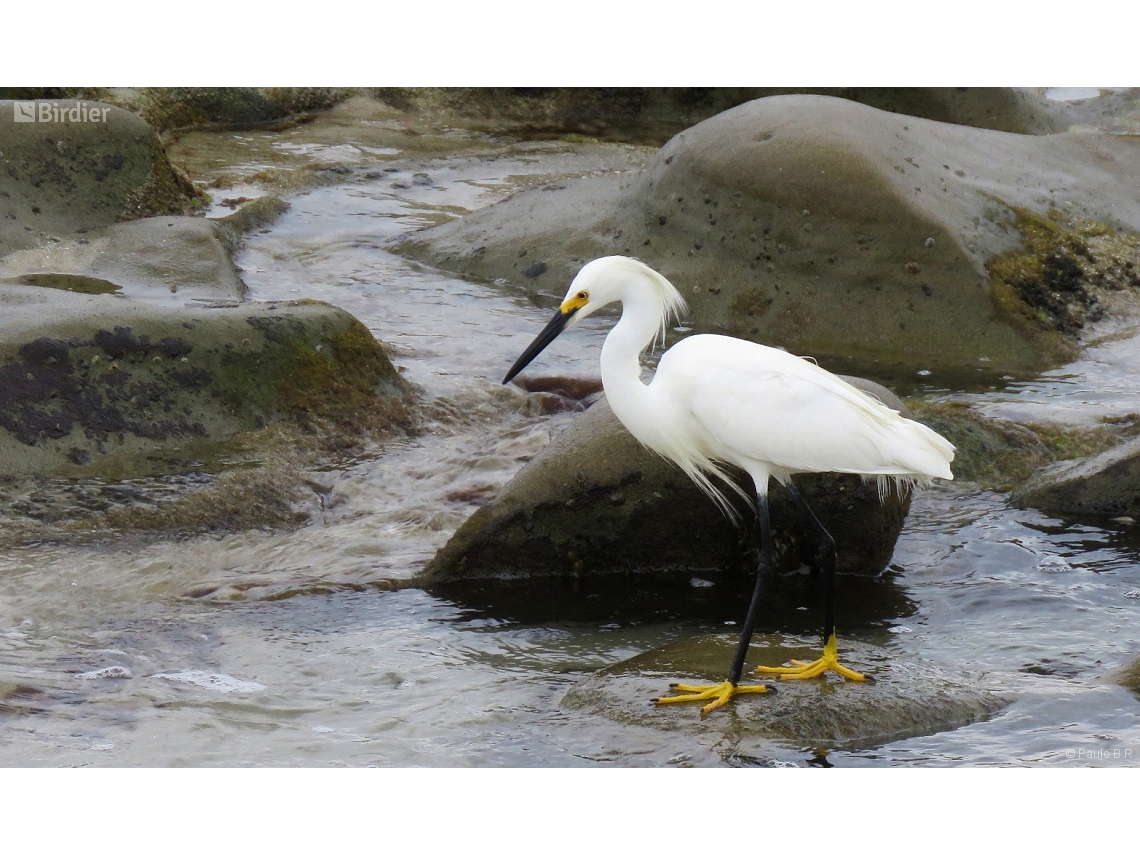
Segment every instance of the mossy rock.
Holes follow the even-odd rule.
[[[1004,419],[989,418],[962,402],[938,402],[912,401],[910,405],[916,419],[942,435],[955,445],[955,458],[951,465],[956,480],[973,482],[986,489],[1008,491],[1023,483],[1041,467],[1061,461],[1069,461],[1113,448],[1135,434],[1136,426],[1129,424],[1083,427],[1041,423],[1019,423]]]
[[[931,663],[905,658],[899,651],[841,638],[840,659],[846,666],[873,677],[875,682],[848,682],[833,675],[807,681],[779,681],[776,693],[743,695],[702,720],[699,703],[656,705],[654,699],[670,694],[670,683],[716,684],[723,681],[737,643],[736,637],[726,634],[686,640],[641,654],[585,678],[573,687],[561,702],[564,707],[599,715],[622,724],[698,734],[722,733],[729,742],[758,737],[787,745],[825,750],[870,748],[902,739],[946,731],[991,717],[1012,701],[1011,697],[982,683],[975,674],[949,672]],[[779,635],[755,635],[746,665],[784,665],[789,659],[813,660],[819,657],[818,641]],[[747,674],[742,684],[767,682]]]
[[[194,208],[201,196],[186,176],[169,163],[164,147],[149,126],[140,117],[113,105],[84,102],[88,109],[106,110],[105,122],[13,122],[14,102],[0,100],[0,188],[0,255],[44,243],[54,237],[70,237],[123,221],[164,214],[182,214]],[[74,107],[76,101],[47,101],[55,109]]]
[[[1035,371],[1073,357],[1076,345],[1057,325],[1039,324],[1005,280],[992,277],[986,262],[1024,247],[1018,211],[1042,212],[1042,197],[1063,208],[1065,218],[1140,231],[1140,201],[1132,191],[1132,165],[1140,160],[1140,144],[1135,139],[1091,132],[1030,136],[1007,134],[899,115],[837,98],[798,95],[764,98],[727,111],[674,136],[638,174],[595,176],[529,190],[447,224],[415,233],[396,246],[397,251],[430,265],[489,282],[503,281],[536,294],[559,298],[580,267],[595,256],[634,255],[667,275],[689,302],[694,331],[722,332],[817,357],[833,369],[885,377],[898,371],[1021,373]]]
[[[756,568],[760,536],[754,513],[738,502],[743,525],[737,528],[679,469],[641,446],[617,420],[603,397],[514,476],[495,499],[475,512],[416,578],[429,589],[487,580],[504,580],[529,584],[594,576],[644,574],[647,578],[704,571],[713,573]],[[796,482],[806,500],[836,540],[839,572],[876,575],[888,562],[909,507],[909,496],[888,495],[881,501],[876,484],[851,475],[797,475]],[[812,545],[798,512],[782,488],[773,483],[770,495],[771,515],[780,567],[793,570],[803,565]],[[897,400],[885,388],[849,377],[888,403]],[[752,489],[745,476],[736,474],[745,491]]]
[[[214,309],[149,305],[53,289],[0,284],[0,451],[5,475],[35,475],[124,477],[151,473],[172,461],[197,459],[205,449],[236,434],[283,420],[312,425],[326,421],[348,434],[406,428],[412,423],[412,392],[369,331],[345,311],[317,302],[252,304]]]
[[[1104,675],[1103,679],[1121,686],[1140,695],[1140,655],[1121,666]]]
[[[1123,516],[1140,517],[1140,437],[1082,460],[1057,462],[1043,467],[1013,494],[1013,502],[1020,507],[1031,507],[1062,516]]]
[[[234,87],[195,87],[191,88],[149,88],[141,90],[142,117],[159,132],[192,128],[238,129],[268,125],[302,118],[314,112],[331,108],[351,95],[353,90],[340,88],[293,87],[263,88]]]

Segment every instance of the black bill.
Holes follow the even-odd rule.
[[[510,369],[502,382],[505,384],[509,382],[543,351],[564,329],[577,310],[577,308],[564,312],[560,308],[553,318],[519,357]]]

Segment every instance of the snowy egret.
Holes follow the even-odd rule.
[[[673,685],[676,693],[657,702],[708,701],[701,715],[727,703],[735,694],[768,692],[769,685],[739,685],[760,602],[775,565],[767,497],[770,478],[784,486],[811,528],[817,543],[816,559],[824,581],[824,650],[818,661],[777,668],[758,666],[756,673],[777,675],[783,679],[811,678],[832,670],[853,681],[865,678],[838,663],[834,618],[835,543],[790,481],[794,473],[835,472],[879,477],[880,489],[938,478],[950,479],[954,447],[936,432],[901,415],[808,360],[777,349],[726,336],[697,334],[679,341],[662,356],[649,385],[640,379],[639,356],[687,306],[668,279],[635,259],[615,256],[593,259],[579,271],[553,319],[514,364],[502,382],[509,382],[568,326],[612,302],[622,303],[622,317],[608,334],[601,352],[601,375],[606,397],[615,415],[639,442],[679,466],[726,514],[734,515],[724,487],[745,495],[725,473],[725,463],[742,469],[754,480],[762,547],[755,586],[734,660],[724,683],[709,686]]]

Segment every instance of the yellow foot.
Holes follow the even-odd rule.
[[[685,694],[664,697],[657,699],[656,703],[662,704],[710,700],[713,701],[703,707],[701,713],[702,718],[706,716],[713,710],[724,705],[733,697],[739,694],[762,693],[776,690],[766,685],[738,686],[727,680],[720,684],[708,686],[698,686],[683,684],[670,684],[671,689]]]
[[[816,661],[808,663],[792,659],[793,667],[780,667],[758,666],[753,672],[757,674],[778,675],[783,680],[812,678],[823,674],[828,671],[833,671],[850,680],[857,681],[865,681],[866,677],[839,664],[837,656],[837,642],[834,632],[825,645],[822,657]]]

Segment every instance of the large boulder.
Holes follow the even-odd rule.
[[[376,97],[402,111],[481,126],[495,133],[513,132],[534,135],[586,134],[609,139],[627,139],[660,144],[679,131],[723,111],[762,97],[799,93],[832,96],[866,104],[882,110],[947,122],[1018,133],[1051,133],[1067,128],[1064,108],[1035,92],[1005,88],[870,87],[786,88],[727,87],[723,88],[676,87],[672,88],[628,87],[621,88],[559,87],[485,88],[388,88],[372,90]]]
[[[408,426],[412,390],[392,365],[383,348],[360,322],[340,309],[319,302],[263,303],[200,308],[132,302],[106,294],[86,294],[52,287],[0,284],[0,459],[4,476],[33,475],[127,477],[154,471],[156,461],[197,459],[212,444],[279,420],[343,420],[350,429],[365,421],[375,426]]]
[[[0,255],[49,242],[52,237],[75,236],[125,220],[165,214],[181,214],[194,206],[201,195],[183,173],[172,167],[155,132],[139,116],[115,106],[95,102],[68,100],[42,100],[35,102],[37,112],[44,105],[52,121],[14,121],[17,105],[12,101],[0,101]]]
[[[582,415],[520,471],[495,498],[466,521],[419,575],[418,582],[432,589],[484,580],[539,582],[623,574],[716,573],[756,565],[760,534],[752,512],[737,500],[743,524],[739,529],[677,468],[643,447],[618,421],[604,398]],[[796,478],[800,491],[837,542],[839,572],[876,574],[887,564],[909,506],[909,496],[888,495],[881,501],[876,484],[851,475],[805,475]],[[810,542],[794,505],[783,489],[773,483],[771,513],[780,564],[787,569],[802,567]],[[902,404],[885,388],[856,378],[847,378],[901,411]],[[740,478],[745,490],[752,490],[746,478]]]
[[[1070,328],[1025,299],[1019,270],[993,277],[987,266],[1010,253],[1025,253],[1022,231],[1053,217],[1070,231],[1056,237],[1063,270],[1086,248],[1068,249],[1082,220],[1099,221],[1104,228],[1140,229],[1140,200],[1133,191],[1140,141],[1129,137],[1078,130],[1046,136],[1025,136],[908,117],[837,98],[797,95],[760,99],[724,112],[675,136],[638,174],[600,175],[529,190],[450,223],[414,234],[398,250],[431,265],[474,277],[526,286],[538,294],[561,296],[576,271],[590,258],[617,253],[637,256],[669,277],[689,301],[695,330],[725,332],[881,374],[888,368],[1029,370],[1072,354]],[[1125,267],[1120,287],[1136,286]],[[1046,278],[1057,271],[1045,263],[1040,274]]]
[[[1043,467],[1013,494],[1013,502],[1020,507],[1030,507],[1061,515],[1079,515],[1140,518],[1140,438],[1136,438],[1083,460],[1057,462]]]

